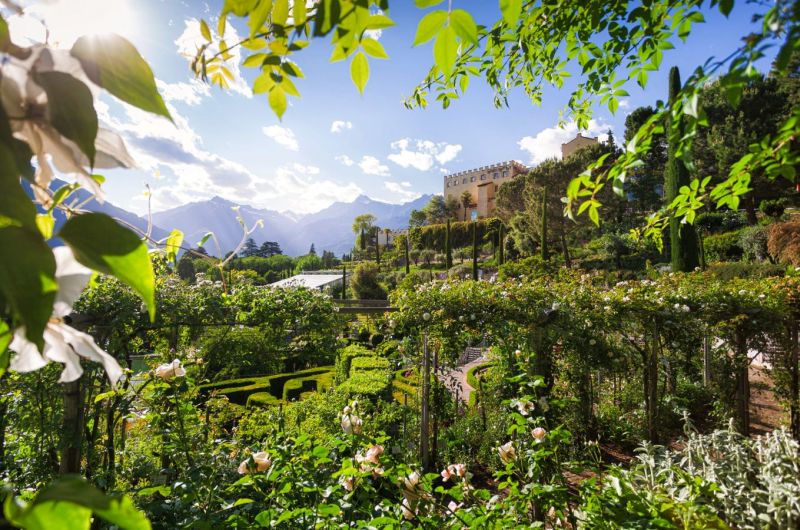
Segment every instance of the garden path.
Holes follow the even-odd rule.
[[[451,394],[456,395],[461,402],[469,403],[470,396],[474,389],[467,381],[467,373],[473,367],[485,363],[488,359],[482,354],[480,357],[466,364],[457,367],[443,373],[439,374],[439,378]]]

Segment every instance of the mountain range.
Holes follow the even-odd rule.
[[[236,206],[249,229],[260,219],[264,225],[255,229],[250,236],[259,245],[265,241],[277,241],[285,254],[292,256],[306,254],[313,243],[318,254],[327,249],[338,255],[352,251],[355,237],[352,231],[352,222],[356,216],[367,213],[377,216],[377,225],[383,228],[396,229],[406,227],[411,210],[423,208],[433,195],[426,195],[405,204],[391,204],[372,199],[365,195],[360,195],[352,202],[337,202],[318,212],[304,215],[297,215],[241,205],[219,197],[187,204],[152,214],[152,235],[154,239],[163,239],[173,228],[184,232],[184,246],[194,246],[209,232],[213,232],[216,238],[208,240],[204,246],[211,255],[222,255],[237,247],[242,238],[243,232],[234,209]],[[88,210],[106,213],[143,231],[147,225],[147,220],[108,202],[102,204],[92,201],[83,207]]]

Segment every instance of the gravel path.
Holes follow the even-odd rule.
[[[439,375],[439,377],[445,386],[452,394],[457,395],[459,400],[468,403],[471,394],[475,389],[467,383],[467,373],[472,367],[486,363],[487,359],[483,356],[471,362]]]

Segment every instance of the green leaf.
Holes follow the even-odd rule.
[[[26,338],[43,349],[43,331],[52,313],[53,305],[58,287],[55,278],[56,263],[52,251],[45,243],[39,232],[15,226],[0,227],[0,249],[13,249],[13,259],[6,255],[0,258],[0,293],[10,306],[16,318],[26,329]]]
[[[0,376],[2,376],[8,369],[10,358],[10,352],[8,347],[13,337],[13,333],[5,321],[0,320]]]
[[[149,66],[130,42],[117,34],[104,34],[102,35],[84,36],[78,39],[73,46],[70,53],[80,61],[83,69],[91,80],[121,100],[146,111],[172,119],[160,94],[158,93],[152,71]]]
[[[250,14],[248,20],[248,25],[250,29],[249,37],[252,38],[261,31],[268,17],[272,10],[273,5],[272,0],[259,0],[258,4]]]
[[[307,10],[306,6],[305,1],[295,1],[293,5],[293,15],[294,23],[295,27],[304,25],[307,19]]]
[[[378,41],[368,37],[364,37],[361,42],[362,47],[367,54],[373,57],[380,59],[388,59],[388,56],[382,44]]]
[[[284,89],[276,85],[270,89],[268,96],[268,101],[271,108],[280,120],[285,112],[287,105],[287,98]]]
[[[385,15],[371,15],[367,18],[364,29],[371,30],[384,29],[395,25],[394,21]]]
[[[74,216],[66,222],[59,233],[59,237],[71,247],[77,260],[84,265],[96,271],[114,276],[135,290],[148,306],[151,321],[155,318],[155,300],[154,295],[155,285],[153,268],[145,245],[134,232],[121,226],[109,216],[101,213],[88,213]]]
[[[510,26],[515,26],[517,23],[521,14],[522,6],[522,0],[500,0],[499,5],[505,22]]]
[[[42,214],[37,214],[35,219],[36,225],[45,240],[49,240],[52,237],[55,224],[55,220],[52,214],[50,212]]]
[[[69,74],[57,71],[35,73],[34,80],[46,92],[48,101],[46,115],[47,119],[60,134],[73,141],[88,158],[93,167],[96,152],[95,144],[98,128],[98,120],[94,105],[92,93],[86,85]]]
[[[272,19],[273,24],[285,26],[288,18],[289,11],[289,7],[288,0],[276,0],[274,6],[273,14]]]
[[[182,231],[174,229],[167,238],[165,248],[168,261],[174,263],[177,259],[177,254],[184,239],[184,235]]]
[[[207,42],[211,42],[212,40],[210,29],[208,25],[205,20],[201,20],[200,23],[200,28],[201,34],[205,39]]]
[[[445,0],[415,0],[415,4],[417,8],[423,9],[429,7],[437,5],[443,2]]]
[[[478,44],[478,31],[477,26],[472,16],[467,11],[460,9],[455,9],[450,14],[450,24],[461,39],[472,44]]]
[[[351,63],[351,78],[361,94],[363,94],[364,89],[369,79],[370,74],[368,61],[366,55],[362,52],[358,52],[354,57]]]
[[[419,23],[417,28],[413,46],[417,46],[425,43],[434,38],[437,34],[444,26],[447,20],[448,12],[441,10],[437,10],[429,13],[422,18]]]
[[[443,73],[449,76],[452,72],[456,62],[458,54],[458,45],[455,32],[452,27],[447,26],[439,33],[434,44],[434,59],[436,64]]]
[[[91,523],[91,516],[93,512],[106,521],[124,530],[150,530],[151,526],[144,514],[135,507],[129,498],[107,496],[78,476],[66,476],[56,480],[41,490],[34,500],[26,505],[9,495],[6,499],[4,507],[5,516],[10,522],[27,530],[49,530],[55,528],[63,530],[89,530]]]

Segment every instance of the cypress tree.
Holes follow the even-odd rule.
[[[541,246],[540,248],[542,260],[547,261],[549,260],[547,216],[547,186],[543,187],[541,209],[542,207],[541,230]]]
[[[341,298],[343,301],[346,297],[346,266],[343,265],[342,284],[342,293]]]
[[[364,227],[361,228],[361,233],[360,246],[362,251],[366,251],[366,239]]]
[[[380,264],[379,234],[379,229],[377,226],[375,230],[376,232],[375,248],[376,254],[376,262],[379,266]]]
[[[452,260],[451,237],[451,230],[450,219],[448,218],[446,222],[445,245],[445,250],[446,268],[449,270],[453,265]]]
[[[478,247],[477,228],[477,224],[474,220],[472,223],[472,237],[473,241],[472,250],[472,258],[473,262],[472,267],[472,274],[473,280],[478,280]]]
[[[410,274],[410,263],[409,250],[409,246],[410,228],[409,231],[406,233],[404,249],[405,249],[405,266],[406,274]]]
[[[501,223],[498,230],[498,244],[499,248],[498,259],[498,265],[504,264],[504,242],[505,236],[504,229],[504,225]]]
[[[671,263],[673,271],[691,271],[700,265],[699,252],[699,245],[695,228],[692,224],[682,223],[680,218],[670,217],[670,223]],[[689,171],[682,160],[676,156],[678,142],[683,136],[683,129],[673,130],[670,117],[669,129],[668,156],[665,179],[665,192],[667,205],[671,204],[678,194],[681,187],[690,184],[690,176]],[[670,106],[674,103],[681,88],[680,74],[677,67],[672,67],[669,76],[669,100]]]

